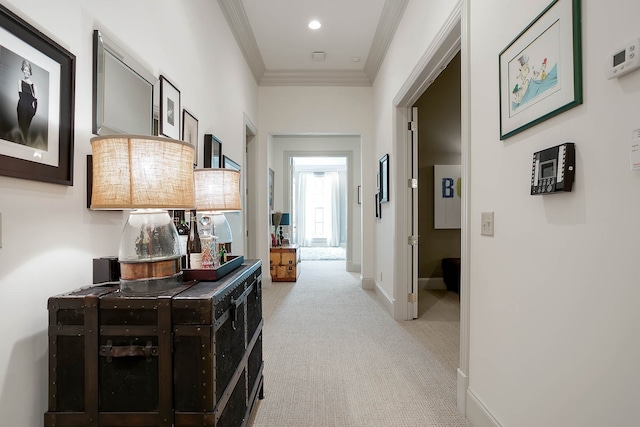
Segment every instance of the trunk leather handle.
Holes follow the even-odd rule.
[[[108,340],[106,345],[100,346],[99,351],[100,356],[106,357],[107,362],[111,362],[113,357],[138,357],[145,356],[147,361],[151,361],[151,357],[158,357],[158,346],[153,346],[150,340],[145,346],[138,346],[134,345],[128,346],[113,346],[112,340]]]

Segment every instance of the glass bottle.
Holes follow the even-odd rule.
[[[180,242],[180,246],[182,255],[181,262],[181,266],[183,269],[188,268],[187,252],[187,247],[190,229],[185,220],[185,210],[174,210],[174,223],[178,232]]]
[[[226,248],[224,244],[220,244],[219,257],[220,255],[220,264],[222,264],[226,263],[227,259],[227,257]]]
[[[202,269],[213,269],[219,267],[217,248],[217,237],[213,235],[212,231],[213,225],[212,219],[207,215],[203,215],[200,221],[201,229],[200,233],[202,252]]]
[[[202,250],[200,236],[198,232],[196,217],[196,210],[191,210],[189,234],[187,245],[187,252],[189,256],[189,268],[194,269],[202,269]]]

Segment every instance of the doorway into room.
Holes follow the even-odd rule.
[[[302,178],[299,172],[324,172],[325,178],[313,177],[324,184],[315,183],[319,186],[327,186],[330,190],[324,189],[327,197],[331,195],[330,186],[332,173],[337,171],[340,204],[329,207],[329,203],[321,203],[322,213],[324,221],[319,220],[320,210],[317,218],[322,227],[318,225],[317,229],[320,239],[301,241],[300,246],[311,248],[317,253],[322,250],[324,254],[313,257],[339,259],[338,264],[343,263],[345,270],[356,273],[361,271],[362,253],[362,206],[358,197],[362,183],[361,137],[357,135],[328,134],[324,135],[274,135],[271,140],[270,168],[274,170],[274,203],[273,210],[290,213],[291,224],[283,229],[283,233],[287,233],[291,244],[299,241],[300,237],[304,234],[299,228],[302,224],[297,214],[301,209],[298,202],[301,198],[297,189]],[[339,220],[331,222],[327,220],[327,216],[336,208]],[[338,238],[333,237],[335,233],[333,223],[338,227]],[[316,210],[309,218],[316,218]],[[317,232],[314,224],[313,231]]]
[[[291,212],[290,241],[298,245],[301,252],[301,260],[346,260],[347,230],[347,158],[339,156],[305,156],[303,157],[290,157],[290,208]]]
[[[449,62],[460,53],[460,107],[458,111],[460,122],[459,131],[460,139],[461,201],[460,255],[459,328],[460,346],[457,375],[458,379],[457,393],[458,407],[463,412],[466,407],[466,397],[469,381],[469,281],[470,248],[469,244],[470,166],[469,162],[470,142],[469,124],[470,112],[468,108],[470,94],[469,83],[469,8],[468,1],[463,1],[455,9],[439,32],[433,43],[422,56],[418,65],[394,99],[397,114],[396,133],[398,140],[408,142],[397,144],[398,158],[408,165],[411,160],[412,127],[408,132],[406,123],[411,121],[412,108],[425,91],[448,66]],[[408,226],[418,214],[418,206],[410,195],[416,191],[410,180],[410,189],[405,192],[399,192],[398,199],[400,215],[406,219],[406,224],[398,227],[401,236],[406,233],[411,237],[409,245],[397,244],[397,250],[401,265],[405,265],[406,269],[401,268],[397,270],[394,292],[401,297],[407,292],[410,297],[406,304],[403,298],[398,298],[399,304],[394,305],[394,318],[410,320],[418,317],[418,265],[417,258],[418,248],[411,233],[413,229]],[[442,102],[450,101],[452,97],[446,96]],[[417,160],[417,152],[413,158]]]
[[[413,106],[417,111],[417,117],[413,117],[417,131],[417,167],[419,212],[417,216],[417,234],[420,235],[417,255],[419,303],[423,295],[440,300],[447,298],[456,300],[460,290],[461,226],[461,196],[460,192],[461,138],[461,58],[459,51],[423,93]],[[432,304],[420,304],[417,315],[421,317]]]

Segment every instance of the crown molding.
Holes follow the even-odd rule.
[[[386,0],[376,32],[365,64],[364,71],[373,85],[376,76],[389,48],[390,44],[399,25],[409,0]]]
[[[241,0],[218,0],[221,9],[252,73],[257,83],[261,86],[293,85],[302,86],[372,86],[409,0],[386,0],[363,71],[327,71],[303,70],[289,71],[267,70]]]
[[[259,83],[262,86],[371,86],[371,82],[366,74],[362,71],[356,70],[352,71],[342,70],[297,70],[291,71],[287,70],[277,71],[266,70]]]
[[[255,79],[259,83],[266,70],[266,68],[244,8],[240,0],[217,0],[233,34]]]

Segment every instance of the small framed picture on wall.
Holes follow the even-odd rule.
[[[241,168],[239,164],[231,159],[225,155],[223,157],[223,167],[227,169],[231,169],[239,171],[241,171]]]
[[[198,155],[198,120],[191,114],[185,109],[183,109],[183,121],[182,140],[191,144],[194,148],[194,158],[193,163],[195,167],[197,165]]]
[[[161,75],[160,78],[160,124],[159,129],[160,135],[175,139],[180,139],[180,114],[181,110],[180,95],[180,91],[165,77]]]
[[[379,173],[380,185],[379,189],[380,199],[380,203],[384,203],[389,201],[389,155],[387,154],[380,159],[379,164]]]
[[[269,175],[268,180],[269,190],[268,198],[269,196],[269,213],[273,212],[274,208],[274,191],[275,173],[270,167],[269,169]]]
[[[222,161],[221,142],[218,138],[211,134],[205,134],[204,139],[204,168],[223,168]]]

